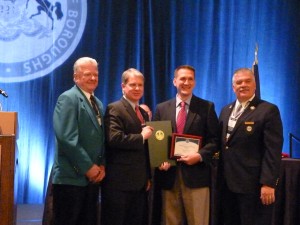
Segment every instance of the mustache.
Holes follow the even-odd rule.
[[[249,91],[250,89],[246,87],[243,87],[239,88],[239,91]]]
[[[250,91],[250,88],[239,88],[238,91]]]

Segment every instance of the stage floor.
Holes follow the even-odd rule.
[[[17,205],[17,212],[16,225],[42,225],[42,221],[44,206],[43,204],[19,204],[21,205]]]

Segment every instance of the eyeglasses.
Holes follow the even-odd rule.
[[[145,86],[143,84],[131,83],[127,83],[126,86],[127,84],[130,88],[135,89],[138,87],[138,88],[142,88]]]
[[[98,78],[98,73],[92,73],[88,72],[84,73],[85,72],[81,73],[77,73],[74,75],[81,75],[87,78],[91,78],[92,77]]]
[[[98,78],[98,74],[94,73],[83,73],[82,75],[85,77],[89,78],[93,76],[93,77]]]

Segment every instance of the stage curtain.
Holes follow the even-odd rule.
[[[254,51],[257,42],[259,48],[258,52],[261,98],[277,104],[280,109],[284,127],[285,142],[283,151],[288,151],[288,133],[300,135],[300,108],[298,99],[300,99],[300,0],[250,0],[246,1],[232,0],[216,0],[212,1],[194,0],[92,0],[87,0],[87,20],[82,39],[71,56],[60,66],[46,76],[25,82],[0,83],[0,88],[8,93],[10,97],[0,99],[4,111],[17,111],[19,120],[18,149],[16,171],[17,197],[18,203],[43,203],[48,180],[53,162],[55,145],[52,124],[52,115],[58,95],[73,86],[72,67],[76,59],[83,56],[89,56],[99,60],[99,84],[96,94],[106,105],[121,98],[121,73],[132,66],[141,71],[145,77],[145,92],[142,102],[148,104],[154,112],[156,104],[175,96],[176,92],[172,82],[174,69],[181,64],[191,64],[196,70],[196,80],[195,95],[214,102],[218,114],[224,105],[235,99],[231,84],[232,71],[240,67],[251,67],[254,60]]]

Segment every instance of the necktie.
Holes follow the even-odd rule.
[[[100,115],[99,110],[96,103],[95,97],[92,95],[91,94],[90,98],[92,106],[95,112],[96,116],[99,116]]]
[[[185,102],[181,102],[180,104],[181,108],[179,112],[178,111],[177,122],[177,133],[182,134],[184,129],[186,118]]]
[[[90,98],[92,106],[93,110],[94,109],[96,116],[98,122],[101,127],[102,125],[102,123],[99,109],[96,103],[95,97],[92,95],[91,94]]]
[[[143,126],[144,123],[144,119],[141,113],[138,105],[136,105],[135,108],[136,113],[138,118]]]
[[[239,104],[235,111],[234,110],[233,117],[237,119],[241,114],[242,114],[243,110],[242,104]]]

